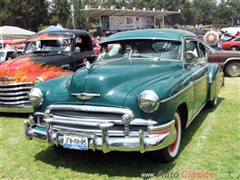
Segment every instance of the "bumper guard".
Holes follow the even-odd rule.
[[[108,128],[114,125],[113,123],[102,123],[97,125],[101,130],[101,136],[97,135],[93,133],[76,131],[62,130],[57,131],[53,130],[51,123],[47,123],[47,128],[42,127],[38,129],[36,125],[31,125],[27,119],[24,123],[25,125],[25,135],[27,139],[35,139],[39,140],[43,142],[48,142],[50,145],[63,146],[63,138],[64,134],[80,135],[88,137],[88,149],[94,150],[100,150],[106,153],[112,151],[138,151],[142,153],[146,152],[151,151],[159,150],[173,143],[176,137],[175,121],[173,120],[163,125],[159,126],[148,126],[148,132],[144,133],[140,128],[138,135],[125,137],[110,137],[109,135]]]

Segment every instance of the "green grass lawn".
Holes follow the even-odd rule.
[[[204,108],[201,112],[188,128],[183,131],[182,142],[179,156],[176,160],[168,164],[162,164],[152,160],[150,154],[112,152],[107,154],[100,152],[57,149],[53,147],[49,147],[45,144],[34,141],[25,140],[23,122],[29,115],[0,113],[0,121],[1,137],[0,141],[1,147],[1,165],[0,170],[2,179],[14,179],[19,180],[26,179],[33,180],[37,179],[44,180],[63,180],[68,179],[78,180],[92,179],[97,180],[101,179],[106,180],[108,179],[125,180],[135,179],[133,180],[147,179],[142,176],[155,176],[148,179],[173,179],[175,177],[178,179],[204,179],[202,178],[197,178],[199,174],[204,173],[210,176],[210,172],[214,174],[214,179],[230,180],[235,179],[240,179],[240,97],[240,78],[226,78],[225,85],[219,96],[219,105],[214,109]]]

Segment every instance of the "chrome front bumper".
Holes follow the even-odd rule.
[[[125,137],[124,136],[120,137],[114,137],[109,134],[108,128],[114,125],[111,123],[102,123],[97,125],[101,130],[101,136],[97,135],[94,133],[76,131],[62,130],[56,131],[51,128],[51,124],[47,124],[47,127],[38,127],[35,125],[31,126],[28,121],[24,121],[25,127],[25,136],[29,139],[35,139],[39,140],[43,142],[48,142],[50,145],[63,146],[63,138],[64,134],[80,135],[88,137],[88,149],[94,150],[100,150],[106,153],[112,151],[138,151],[142,153],[146,152],[151,151],[159,150],[173,143],[176,137],[175,121],[173,120],[169,122],[160,126],[148,126],[148,131],[147,133],[140,129],[138,135],[131,136]]]

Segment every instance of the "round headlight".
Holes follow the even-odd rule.
[[[157,110],[160,104],[160,102],[159,98],[155,92],[151,90],[147,90],[145,91],[144,91],[139,95],[138,100],[138,104],[139,106],[143,111],[147,113],[151,113]]]
[[[36,88],[32,88],[29,93],[28,96],[29,99],[31,104],[33,105],[31,106],[35,106],[34,107],[42,105],[43,100],[43,96],[41,91],[39,90],[41,89]]]
[[[34,82],[34,86],[35,85],[42,83],[44,81],[41,77],[37,77]]]

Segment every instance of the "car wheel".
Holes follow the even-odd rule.
[[[182,132],[181,119],[180,113],[178,111],[174,113],[175,126],[177,135],[175,140],[172,144],[168,146],[163,149],[156,151],[153,152],[153,154],[154,158],[161,162],[166,163],[173,161],[177,156],[179,151],[181,139]]]
[[[225,71],[226,75],[232,77],[236,77],[240,75],[240,62],[235,61],[233,62],[228,63],[225,69]]]
[[[239,51],[239,47],[237,46],[233,46],[229,48],[231,49],[229,50],[238,51]]]
[[[218,102],[218,96],[215,96],[214,99],[208,102],[208,106],[211,108],[215,108],[217,106]]]

